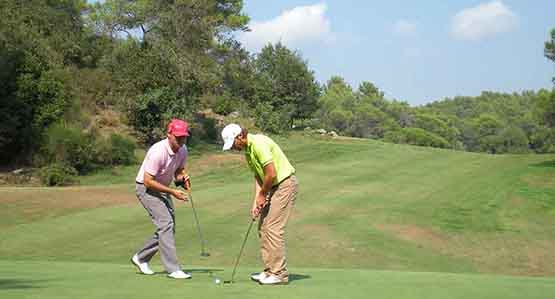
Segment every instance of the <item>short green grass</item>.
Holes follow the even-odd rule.
[[[299,268],[292,273],[292,280],[288,286],[262,287],[248,280],[249,271],[254,269],[241,268],[233,285],[215,284],[214,279],[223,276],[229,268],[213,267],[190,268],[194,279],[186,281],[178,281],[167,279],[162,273],[152,276],[133,274],[128,265],[105,263],[37,262],[8,262],[0,261],[0,297],[5,298],[87,298],[91,299],[116,298],[251,298],[383,298],[423,299],[436,298],[484,299],[499,298],[507,299],[536,298],[552,298],[555,287],[555,279],[480,275],[363,270]]]
[[[136,274],[128,262],[129,257],[154,230],[147,214],[135,199],[133,185],[138,165],[96,173],[81,180],[83,186],[66,188],[1,188],[0,193],[0,298],[85,298],[116,297],[150,298],[154,295],[170,298],[273,297],[309,298],[313,297],[398,298],[553,298],[555,290],[555,236],[555,155],[489,155],[389,144],[369,140],[320,138],[294,134],[276,139],[297,169],[300,191],[288,230],[288,258],[293,280],[289,287],[263,288],[248,281],[248,273],[260,269],[257,238],[254,229],[242,257],[236,284],[232,286],[218,286],[213,283],[213,275],[227,280],[249,222],[248,211],[252,194],[252,177],[238,153],[220,153],[215,146],[191,154],[190,169],[192,176],[194,198],[211,257],[199,258],[199,242],[189,203],[176,203],[178,255],[184,266],[193,270],[194,280],[176,283],[161,274],[151,278]],[[157,256],[152,265],[158,271],[162,270]]]

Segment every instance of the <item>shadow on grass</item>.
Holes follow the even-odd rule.
[[[44,282],[44,280],[33,280],[13,279],[0,279],[0,290],[17,289],[25,289],[42,288],[42,286],[38,286],[35,284],[39,284]]]
[[[186,272],[195,273],[206,273],[212,275],[212,273],[217,272],[221,272],[225,270],[221,269],[187,269]]]
[[[545,168],[555,168],[555,160],[551,161],[545,161],[538,163],[531,164],[530,166],[534,167]]]
[[[192,274],[198,273],[203,274],[208,274],[211,276],[213,273],[217,272],[221,272],[225,270],[222,269],[183,269],[184,272],[188,272]],[[164,271],[159,271],[161,272],[156,272],[154,273],[158,275],[161,274],[168,274],[168,273]]]
[[[310,275],[298,274],[289,274],[289,282],[292,282],[305,279],[310,279],[311,277]]]

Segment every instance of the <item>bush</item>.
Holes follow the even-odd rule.
[[[73,184],[77,182],[76,175],[77,177],[78,173],[76,169],[70,166],[65,165],[61,163],[56,163],[43,167],[39,171],[39,176],[41,183],[47,186],[63,186]]]
[[[444,148],[449,148],[449,143],[443,138],[437,135],[422,129],[418,128],[404,128],[398,131],[390,131],[386,133],[384,139],[388,142],[399,143],[403,143],[422,146],[426,146]]]
[[[212,104],[214,112],[218,114],[226,115],[236,110],[238,105],[239,105],[240,101],[230,96],[226,95],[222,95],[218,96],[214,96],[214,103]]]
[[[536,153],[555,153],[555,129],[552,129],[544,127],[540,127],[531,137],[531,141],[532,147]]]
[[[104,166],[123,165],[129,165],[137,161],[136,160],[134,153],[136,146],[134,141],[127,137],[125,137],[116,133],[112,133],[107,140],[103,142],[99,142],[97,148],[96,157],[97,163]]]
[[[135,99],[128,108],[128,115],[130,123],[139,134],[139,138],[147,144],[152,144],[160,139],[164,135],[165,127],[173,117],[187,120],[192,118],[192,113],[197,107],[195,98],[180,95],[176,90],[168,87],[156,89],[151,90]]]
[[[95,168],[95,152],[94,154],[95,139],[94,135],[82,132],[81,129],[61,124],[56,124],[47,129],[44,140],[39,159],[40,163],[44,165],[49,164],[57,163],[65,165],[74,169],[80,174],[85,174]]]
[[[502,147],[500,152],[507,153],[524,153],[528,152],[529,141],[524,131],[517,127],[509,127],[500,132],[500,137],[503,143]]]
[[[289,129],[290,117],[289,119],[287,111],[285,108],[280,111],[276,111],[270,104],[266,103],[259,103],[255,110],[255,122],[256,126],[266,132],[278,134],[288,129]]]

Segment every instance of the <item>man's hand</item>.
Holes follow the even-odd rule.
[[[260,213],[260,209],[257,208],[259,207],[253,206],[251,209],[251,217],[253,220],[257,218]]]
[[[187,190],[191,190],[191,186],[190,179],[189,175],[185,175],[179,174],[181,175],[178,175],[175,181],[175,185],[178,186],[180,186]]]
[[[268,199],[269,199],[264,193],[260,192],[259,192],[256,197],[252,208],[251,209],[251,215],[253,219],[256,219],[259,215],[262,209],[267,205],[269,201]]]
[[[188,197],[187,193],[181,190],[176,189],[172,189],[172,195],[177,199],[183,201],[188,201]]]

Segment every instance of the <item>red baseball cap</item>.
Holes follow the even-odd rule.
[[[188,123],[182,120],[178,119],[172,119],[170,123],[168,125],[168,133],[170,133],[177,137],[184,136],[189,136],[189,127]]]

